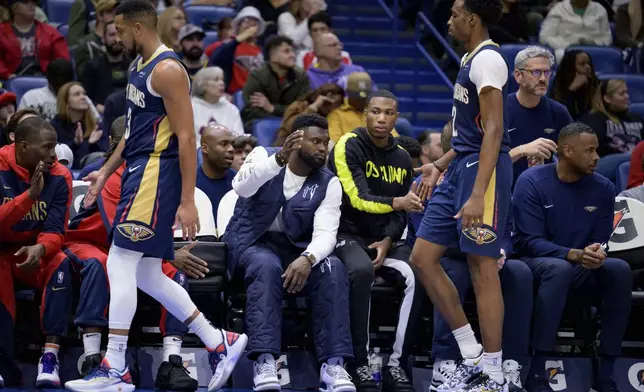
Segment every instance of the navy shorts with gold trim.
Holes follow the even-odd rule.
[[[511,205],[511,191],[513,176],[511,157],[506,153],[500,153],[497,164],[484,197],[485,205],[483,224],[478,230],[465,231],[461,230],[461,219],[454,218],[470,197],[478,170],[479,153],[458,154],[449,166],[444,179],[435,190],[425,210],[424,215],[416,236],[433,243],[451,248],[460,248],[461,252],[496,258],[499,257],[506,223]]]
[[[154,257],[169,260],[174,260],[174,250],[173,241],[174,233],[172,229],[179,204],[181,195],[181,176],[178,158],[149,157],[145,156],[128,163],[123,173],[121,187],[121,197],[118,205],[111,235],[114,244],[119,247],[143,253],[145,257]]]

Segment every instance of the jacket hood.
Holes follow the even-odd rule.
[[[363,127],[358,127],[353,132],[357,134],[359,139],[364,143],[372,144],[375,149],[379,149],[387,152],[391,151],[398,147],[397,143],[392,135],[390,134],[388,139],[388,143],[386,147],[381,148],[374,145],[370,137],[367,129]]]
[[[29,182],[30,178],[28,171],[23,167],[17,164],[15,154],[15,144],[11,144],[0,149],[0,161],[4,162],[8,166],[23,180]]]

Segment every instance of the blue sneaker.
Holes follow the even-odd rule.
[[[110,367],[106,359],[103,359],[101,365],[91,370],[87,376],[82,379],[65,382],[65,388],[77,392],[88,392],[92,391],[113,392],[130,392],[134,391],[135,387],[132,382],[132,379],[128,367],[121,371]]]
[[[38,368],[38,374],[35,383],[35,388],[60,388],[61,384],[59,374],[59,364],[57,356],[51,352],[47,352],[42,355],[39,361]]]
[[[208,386],[208,392],[213,392],[222,388],[226,383],[233,371],[239,359],[243,353],[248,341],[247,335],[219,330],[222,335],[222,343],[213,350],[209,352],[208,358],[213,374]]]

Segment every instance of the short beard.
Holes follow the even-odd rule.
[[[319,169],[323,167],[326,163],[327,162],[320,162],[316,159],[313,156],[304,154],[301,150],[298,150],[298,155],[301,160],[314,171]]]

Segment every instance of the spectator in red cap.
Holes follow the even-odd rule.
[[[0,88],[0,147],[11,143],[5,130],[9,119],[15,112],[16,108],[16,95],[12,92],[8,91],[4,89]]]

